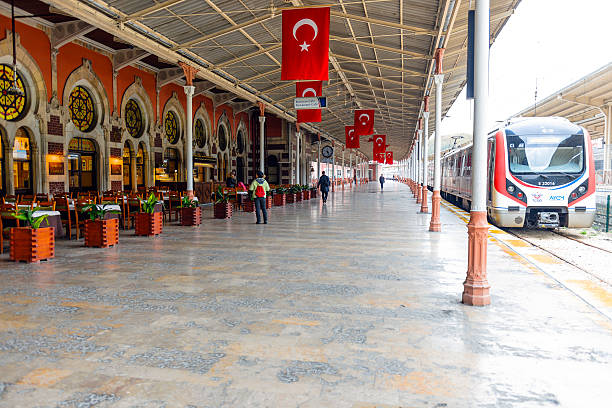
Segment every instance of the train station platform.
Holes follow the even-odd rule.
[[[480,308],[460,304],[466,268],[467,236],[463,215],[448,205],[442,207],[442,233],[427,232],[430,215],[421,214],[407,186],[389,181],[382,194],[377,183],[333,194],[325,207],[317,200],[271,209],[269,225],[255,225],[252,214],[239,213],[229,220],[206,219],[201,228],[167,227],[159,238],[138,238],[123,232],[119,246],[106,251],[81,248],[82,242],[59,241],[55,260],[37,265],[8,263],[6,254],[0,257],[0,407],[136,407],[483,407],[604,407],[611,402],[612,324],[606,316],[545,273],[530,267],[492,234],[487,257],[492,305]]]

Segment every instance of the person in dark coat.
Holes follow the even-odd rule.
[[[328,196],[329,190],[331,183],[329,177],[325,174],[324,170],[321,175],[318,182],[318,186],[321,192],[323,203],[326,203]]]
[[[379,179],[380,184],[381,188],[381,190],[383,190],[385,181],[385,179],[383,175],[381,175]]]
[[[226,187],[230,188],[234,188],[237,186],[237,182],[236,173],[235,171],[232,171],[226,180]]]

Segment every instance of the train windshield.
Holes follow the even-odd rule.
[[[578,174],[584,172],[584,136],[579,135],[507,135],[509,164],[510,170],[513,174],[544,173]]]

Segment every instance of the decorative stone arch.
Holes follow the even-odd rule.
[[[63,108],[62,112],[66,123],[70,122],[70,114],[68,108],[70,94],[76,86],[81,85],[89,89],[91,94],[94,99],[95,105],[102,107],[101,112],[97,112],[98,116],[96,127],[101,126],[110,121],[110,106],[108,96],[104,87],[101,81],[97,75],[93,70],[90,61],[84,58],[82,65],[73,71],[68,77],[62,91],[62,104]]]
[[[204,123],[207,135],[206,143],[203,148],[195,147],[197,148],[193,148],[198,151],[202,151],[206,154],[211,154],[212,150],[213,140],[213,136],[212,123],[207,110],[204,103],[201,103],[196,110],[194,114],[193,123],[194,128],[193,133],[195,138],[195,124],[197,119],[201,119]]]
[[[65,169],[69,167],[68,158],[69,142],[76,137],[80,137],[92,140],[96,146],[97,178],[97,186],[100,191],[105,191],[111,189],[110,160],[110,125],[106,124],[105,119],[110,119],[108,99],[103,86],[99,79],[91,70],[91,66],[88,60],[84,60],[84,65],[76,69],[69,77],[64,88],[62,112],[65,134],[64,152],[66,158]],[[103,112],[97,112],[98,116],[95,127],[90,132],[83,132],[75,126],[71,119],[68,104],[70,92],[79,85],[84,87],[89,90],[96,106],[101,106]],[[66,172],[66,185],[69,185],[68,172]]]
[[[185,166],[184,161],[184,139],[186,122],[186,118],[184,110],[179,100],[176,92],[174,91],[171,96],[166,102],[163,108],[161,117],[160,118],[162,143],[162,154],[164,154],[167,148],[172,148],[178,150],[179,167],[178,165],[179,174],[177,178],[178,181],[184,181]],[[166,114],[169,111],[173,111],[178,119],[179,135],[177,143],[172,144],[167,140],[164,123]]]
[[[232,128],[230,124],[229,119],[224,111],[218,120],[215,131],[215,142],[220,152],[229,152],[231,149],[233,141],[232,132],[231,130]],[[222,126],[224,130],[226,135],[226,148],[222,151],[219,141],[219,130]]]
[[[139,138],[134,140],[141,140],[145,138],[149,138],[154,131],[155,123],[154,109],[151,101],[144,87],[143,87],[141,78],[136,75],[134,82],[128,86],[122,96],[122,100],[120,108],[121,121],[123,130],[122,140],[126,137],[131,137],[127,131],[125,125],[125,117],[124,113],[127,102],[131,99],[135,99],[143,111],[144,127],[143,135]]]
[[[20,36],[18,32],[16,38],[17,60],[17,68],[19,73],[24,77],[30,96],[30,105],[27,113],[21,120],[11,123],[19,123],[27,116],[33,113],[44,114],[46,110],[47,90],[45,82],[42,73],[35,60],[29,53],[20,43]],[[0,42],[0,63],[8,65],[12,65],[12,34],[10,30],[7,30],[5,39]]]

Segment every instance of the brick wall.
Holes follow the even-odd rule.
[[[60,122],[60,120],[59,116],[51,115],[50,118],[49,122],[47,124],[47,131],[49,135],[58,136],[63,136],[63,128]]]
[[[161,152],[155,152],[155,167],[157,168],[162,166],[163,164],[163,157]]]
[[[49,182],[49,190],[50,194],[60,194],[65,192],[64,185],[65,187],[65,182]]]
[[[116,191],[122,191],[123,187],[122,182],[121,180],[115,180],[111,181],[111,190]]]
[[[154,147],[162,147],[162,140],[160,134],[156,134],[154,141]]]
[[[55,155],[63,155],[64,151],[64,147],[63,143],[48,142],[48,154]]]
[[[116,126],[112,126],[112,128],[110,134],[110,141],[114,143],[120,143],[121,141],[121,128],[120,128]]]

